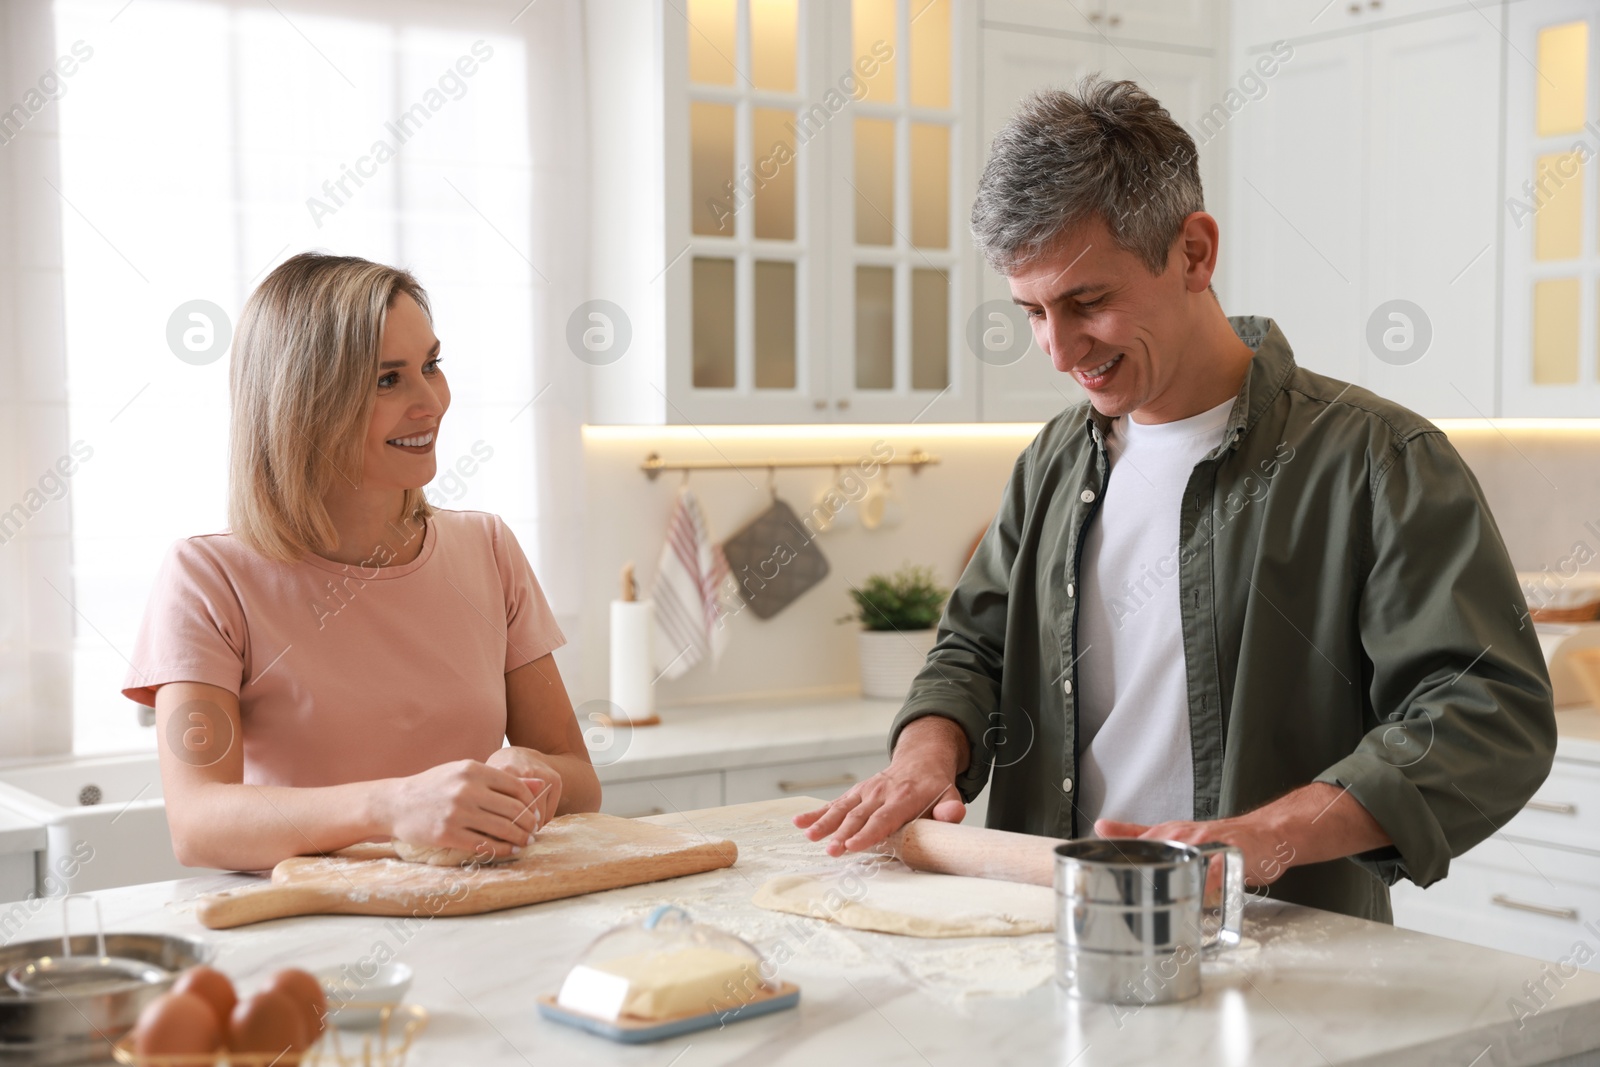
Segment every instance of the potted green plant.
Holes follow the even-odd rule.
[[[938,622],[950,590],[939,583],[931,567],[907,564],[895,573],[870,575],[860,586],[849,590],[856,609],[839,621],[855,621],[862,627],[858,637],[862,696],[871,698],[897,700],[905,698],[914,677],[921,669],[935,640]]]

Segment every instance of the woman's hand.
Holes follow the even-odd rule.
[[[469,759],[446,763],[407,778],[391,779],[383,814],[390,836],[408,843],[481,852],[486,846],[496,859],[519,854],[540,824],[534,791],[514,773]]]
[[[513,745],[500,748],[485,761],[488,767],[501,769],[525,781],[536,797],[536,830],[544,826],[554,817],[562,797],[563,783],[561,774],[543,754],[533,749]]]

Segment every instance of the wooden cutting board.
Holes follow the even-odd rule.
[[[351,914],[385,916],[478,914],[730,867],[738,856],[732,841],[709,839],[699,833],[601,814],[576,814],[558,817],[538,833],[532,846],[516,862],[472,868],[437,867],[399,860],[389,844],[366,843],[325,856],[292,857],[276,864],[270,883],[200,897],[195,914],[210,929],[224,929],[282,917],[312,914]]]

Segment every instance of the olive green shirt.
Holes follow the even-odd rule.
[[[1269,318],[1236,316],[1229,324],[1255,352],[1220,445],[1194,466],[1180,507],[1179,586],[1194,773],[1193,817],[1208,820],[1240,814],[1315,780],[1346,788],[1384,828],[1394,846],[1342,860],[1292,867],[1268,890],[1273,897],[1389,922],[1388,886],[1403,875],[1423,887],[1446,875],[1450,860],[1496,831],[1517,812],[1549,773],[1557,734],[1548,673],[1511,561],[1476,480],[1439,428],[1394,402],[1296,366],[1284,335]],[[1078,767],[1077,593],[1083,544],[1111,474],[1104,442],[1111,424],[1085,401],[1049,421],[1016,462],[996,515],[948,600],[936,642],[891,729],[890,748],[906,723],[929,714],[955,720],[971,742],[971,763],[956,784],[969,801],[990,781],[988,826],[1055,837],[1088,836],[1074,804]],[[1286,866],[1294,859],[1286,842],[1276,856]]]

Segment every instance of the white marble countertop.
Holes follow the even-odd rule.
[[[602,783],[870,753],[886,753],[889,726],[901,702],[848,697],[839,699],[779,701],[769,699],[659,710],[662,724],[618,731],[626,749],[620,757],[596,768]]]
[[[194,894],[245,880],[230,874],[97,892],[109,930],[167,932],[212,941],[219,950],[216,963],[248,992],[273,969],[288,965],[321,967],[390,955],[417,970],[409,999],[432,1015],[410,1065],[642,1064],[880,1065],[1067,1064],[1082,1067],[1179,1062],[1185,1064],[1445,1063],[1483,1067],[1541,1063],[1600,1047],[1600,975],[1583,972],[1551,982],[1547,963],[1274,901],[1250,902],[1245,934],[1259,946],[1205,963],[1203,994],[1193,1002],[1131,1010],[1074,1001],[1054,986],[1052,936],[929,941],[855,931],[756,909],[748,899],[773,874],[836,864],[788,825],[787,815],[814,802],[793,798],[654,818],[738,842],[740,861],[726,870],[492,914],[411,921],[347,916],[286,919],[228,931],[205,931],[191,915]],[[538,1018],[533,1000],[555,990],[588,941],[615,924],[640,918],[658,903],[672,903],[752,941],[803,991],[799,1008],[643,1047],[624,1047]],[[1551,991],[1548,1003],[1519,1028],[1508,1003],[1542,980]],[[46,908],[15,935],[19,939],[54,935],[58,916]]]
[[[835,699],[781,700],[765,699],[661,709],[661,725],[628,729],[625,752],[612,763],[596,767],[602,783],[870,753],[886,753],[888,730],[901,702],[844,697]],[[1558,757],[1600,763],[1600,711],[1586,705],[1558,710]]]

